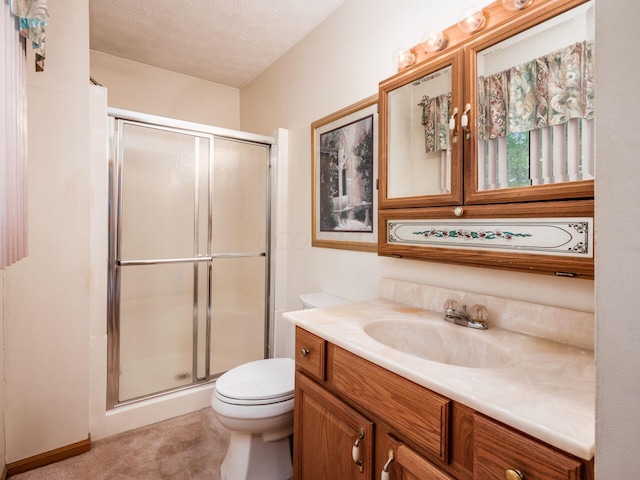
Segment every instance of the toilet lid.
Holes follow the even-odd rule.
[[[230,370],[217,379],[215,387],[217,395],[226,398],[232,403],[272,403],[276,401],[283,401],[293,397],[295,364],[291,358],[273,358],[256,361],[241,365]]]

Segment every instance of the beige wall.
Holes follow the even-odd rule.
[[[48,0],[49,11],[52,22],[47,28],[47,59],[45,72],[35,73],[33,67],[33,53],[28,48],[28,172],[29,256],[5,271],[4,299],[6,396],[6,462],[12,462],[85,439],[88,435],[88,288],[89,284],[88,257],[89,184],[88,179],[88,77],[89,73],[88,0]]]
[[[416,45],[429,24],[445,27],[455,23],[466,1],[439,2],[437,10],[433,8],[434,2],[407,0],[403,2],[378,2],[373,9],[367,0],[348,0],[315,30],[290,50],[265,72],[241,90],[241,129],[267,134],[279,127],[289,128],[288,238],[288,281],[287,309],[299,308],[298,294],[322,290],[353,300],[377,297],[379,278],[384,276],[588,311],[593,311],[593,281],[554,277],[378,257],[375,253],[368,253],[311,247],[311,191],[310,124],[315,120],[376,93],[379,82],[395,73],[391,60],[393,51],[401,45]]]
[[[603,480],[638,477],[638,453],[640,449],[640,323],[637,318],[640,307],[640,249],[637,244],[640,230],[640,217],[637,213],[638,195],[638,176],[640,172],[640,140],[635,123],[622,120],[636,116],[635,98],[636,94],[635,80],[640,74],[640,56],[629,53],[629,47],[640,43],[640,9],[636,0],[596,0],[596,48],[597,82],[596,153],[597,157],[596,206],[596,309],[597,323],[596,338],[597,372],[596,439],[596,479]]]
[[[108,106],[226,128],[239,129],[239,89],[217,84],[95,51],[90,51],[90,66],[91,76],[108,90]]]
[[[5,390],[4,347],[4,336],[4,271],[0,271],[0,413],[0,468],[1,470],[6,463],[5,458],[6,458],[5,425]]]

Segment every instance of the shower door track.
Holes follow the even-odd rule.
[[[265,357],[270,354],[271,339],[272,333],[269,319],[271,315],[271,267],[270,263],[271,237],[271,177],[270,173],[273,160],[275,140],[269,137],[172,119],[123,110],[110,108],[109,115],[114,121],[114,129],[110,133],[110,150],[109,161],[111,165],[109,177],[111,196],[109,202],[110,217],[116,229],[115,233],[110,233],[109,258],[110,256],[108,301],[110,312],[108,316],[109,333],[108,337],[109,341],[107,387],[107,410],[144,400],[159,397],[168,393],[183,391],[215,380],[210,371],[211,303],[211,283],[213,260],[222,258],[267,257],[265,268],[266,281],[265,296]],[[122,142],[120,125],[128,123],[154,127],[169,131],[186,131],[243,143],[268,146],[267,172],[266,251],[253,253],[220,253],[177,258],[120,260],[119,249],[120,212],[114,209],[114,204],[120,209],[122,199],[114,196],[115,192],[121,195]],[[121,401],[119,399],[119,342],[120,328],[119,324],[120,298],[120,271],[121,267],[190,263],[194,264],[194,280],[197,284],[196,264],[208,262],[207,274],[206,331],[205,373],[203,378],[198,378],[196,361],[197,323],[195,318],[196,306],[196,290],[194,286],[194,337],[193,378],[190,384],[172,388]],[[117,153],[113,147],[117,136],[119,147]],[[209,220],[209,248],[211,239],[211,218]],[[211,202],[211,192],[209,188],[209,205]]]

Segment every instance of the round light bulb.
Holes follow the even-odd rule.
[[[526,8],[532,4],[534,0],[502,0],[502,3],[505,9],[510,10],[520,10]]]
[[[447,39],[443,32],[439,30],[435,29],[427,30],[423,36],[421,44],[425,52],[430,53],[438,51],[444,49],[447,43]]]
[[[457,25],[464,33],[473,33],[483,28],[486,20],[482,11],[482,9],[476,6],[471,6],[464,9],[460,14]]]
[[[416,59],[415,55],[410,49],[404,48],[399,48],[394,52],[393,57],[393,62],[396,67],[400,69],[406,68],[414,64]]]

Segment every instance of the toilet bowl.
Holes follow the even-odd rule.
[[[289,480],[293,475],[289,437],[293,433],[294,381],[295,362],[288,358],[275,358],[256,361],[241,365],[230,370],[217,379],[211,403],[215,416],[221,424],[231,432],[229,448],[220,469],[222,480]]]

